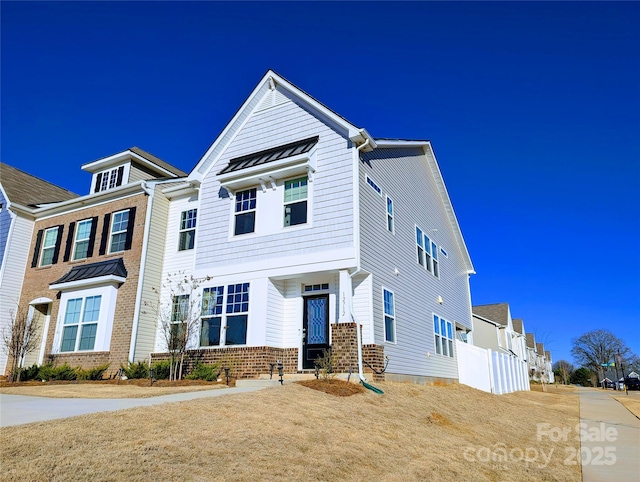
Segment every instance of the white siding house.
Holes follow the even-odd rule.
[[[361,328],[364,363],[377,367],[377,377],[421,381],[458,378],[454,339],[457,332],[470,332],[472,327],[468,276],[474,271],[429,141],[397,141],[373,139],[365,129],[356,127],[278,75],[269,70],[187,178],[194,194],[171,198],[163,273],[183,271],[201,280],[202,313],[200,338],[192,347],[202,356],[218,359],[229,352],[245,359],[244,376],[256,376],[275,360],[284,361],[287,373],[313,369],[315,360],[326,348],[338,349],[344,341],[346,326],[357,339],[357,327]],[[180,213],[197,208],[197,224],[194,247],[186,254],[172,248],[177,240]],[[383,355],[389,358],[386,374],[382,375]],[[158,335],[155,350],[164,350]],[[416,233],[423,235],[417,244]]]

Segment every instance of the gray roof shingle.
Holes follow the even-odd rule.
[[[524,334],[523,325],[523,319],[513,318],[512,320],[513,330],[520,334]]]
[[[39,204],[44,204],[65,201],[79,196],[72,192],[51,183],[43,180],[14,167],[0,162],[0,182],[10,202],[29,207],[35,207]]]
[[[472,312],[477,315],[503,325],[508,325],[508,320],[509,308],[508,303],[497,303],[499,304],[478,305],[472,307]]]

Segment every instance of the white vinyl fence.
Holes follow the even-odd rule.
[[[456,340],[456,348],[458,356],[459,383],[464,384],[483,391],[498,394],[510,393],[516,391],[529,390],[529,380],[526,362],[516,357],[475,346]]]

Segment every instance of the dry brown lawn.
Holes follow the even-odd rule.
[[[227,385],[193,381],[170,382],[161,380],[154,382],[152,387],[147,381],[132,380],[118,384],[115,381],[111,383],[101,382],[59,383],[28,382],[17,384],[11,384],[5,383],[0,386],[0,393],[5,394],[59,398],[146,398],[169,394],[223,388]]]
[[[622,404],[626,408],[634,415],[640,419],[640,391],[629,391],[628,394],[612,395],[612,397]]]
[[[496,396],[459,385],[440,387],[390,383],[375,384],[386,392],[382,396],[369,391],[351,396],[339,397],[293,383],[256,392],[146,407],[0,429],[1,480],[114,480],[140,481],[155,480],[222,480],[226,481],[265,480],[358,480],[403,481],[421,480],[510,481],[537,480],[580,481],[580,467],[564,465],[566,444],[536,439],[536,424],[545,422],[554,427],[572,427],[579,422],[578,396],[570,392],[556,393],[525,392]],[[500,449],[506,449],[506,460],[491,460],[491,454],[501,455]],[[521,458],[525,452],[531,458],[535,450],[538,454],[538,460],[526,462]],[[551,461],[545,466],[540,453],[542,449]]]

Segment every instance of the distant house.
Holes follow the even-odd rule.
[[[183,183],[163,190],[171,199],[164,257],[164,276],[181,271],[203,281],[196,295],[202,300],[200,334],[191,343],[192,354],[205,361],[236,360],[239,377],[254,377],[268,372],[270,364],[281,360],[287,374],[312,369],[317,358],[330,347],[339,358],[339,371],[359,370],[360,364],[380,378],[423,382],[458,379],[455,338],[464,339],[472,329],[469,278],[474,270],[430,141],[373,138],[366,130],[349,122],[271,70],[262,79]],[[185,219],[194,219],[194,243],[184,250],[179,242]],[[167,348],[158,332],[155,357],[161,357]]]
[[[0,335],[7,330],[18,310],[20,295],[29,258],[29,245],[34,227],[36,211],[49,204],[72,199],[78,195],[4,163],[0,163],[0,329]],[[7,352],[0,348],[0,374],[4,374],[7,367]]]
[[[539,377],[537,373],[537,357],[535,336],[533,332],[529,332],[525,334],[527,355],[526,359],[527,359],[528,368],[530,379],[533,380],[539,381]]]
[[[528,390],[529,384],[526,355],[524,348],[524,335],[514,329],[514,324],[508,303],[497,303],[499,304],[477,305],[472,307],[473,325],[473,345],[488,350],[489,363],[492,367],[491,380],[491,385],[493,393],[506,393],[518,390]],[[475,365],[488,365],[481,360],[471,359],[468,367],[460,367],[461,373],[463,369],[476,370]],[[516,321],[519,331],[524,331],[522,320]]]
[[[187,174],[142,150],[134,147],[108,157],[82,165],[82,169],[91,174],[89,194],[48,200],[60,202],[35,206],[28,211],[33,228],[21,238],[23,263],[29,257],[20,296],[20,306],[28,311],[32,322],[37,322],[42,343],[39,350],[23,361],[23,366],[50,361],[88,368],[108,363],[113,371],[130,360],[147,357],[155,342],[156,320],[142,313],[141,304],[144,299],[153,299],[152,287],[160,285],[168,200],[159,194],[159,187]],[[29,187],[23,194],[25,201],[34,204]]]

